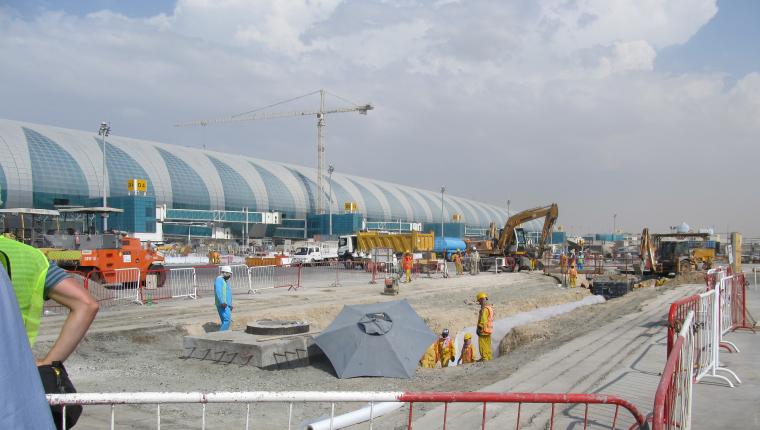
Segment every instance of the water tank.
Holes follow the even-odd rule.
[[[434,243],[434,252],[437,254],[442,254],[445,249],[448,255],[454,252],[458,249],[463,252],[465,251],[466,247],[466,243],[461,239],[453,237],[436,237]]]
[[[690,229],[690,226],[684,222],[681,223],[681,224],[676,227],[676,233],[688,233]]]

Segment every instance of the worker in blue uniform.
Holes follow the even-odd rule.
[[[231,288],[228,282],[232,274],[231,266],[220,266],[220,275],[216,278],[214,287],[215,295],[215,303],[221,322],[219,331],[224,331],[229,330],[231,319],[231,313],[233,308],[232,303],[232,293]]]

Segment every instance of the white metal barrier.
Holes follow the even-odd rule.
[[[728,377],[718,374],[718,372],[726,372],[735,378],[738,383],[742,383],[733,371],[724,367],[720,367],[719,361],[721,330],[721,320],[719,316],[720,310],[720,288],[715,288],[700,294],[699,311],[701,324],[696,327],[700,349],[695,353],[699,354],[697,361],[699,366],[696,381],[698,382],[707,377],[717,378],[726,381],[730,387],[734,387],[733,383]]]
[[[734,310],[733,301],[735,300],[736,294],[734,282],[734,276],[724,276],[716,286],[719,290],[720,306],[719,312],[720,322],[720,343],[732,347],[736,352],[740,352],[738,347],[732,342],[725,339],[724,336],[734,328],[734,318],[733,314]]]
[[[687,430],[691,429],[691,418],[693,391],[693,374],[695,346],[695,332],[699,332],[696,325],[695,311],[689,311],[684,321],[674,348],[670,353],[655,396],[652,424],[653,430],[670,429]]]
[[[177,298],[188,297],[193,299],[197,299],[197,280],[195,268],[174,268],[169,270],[169,276],[167,281],[171,289],[171,298]]]
[[[695,316],[693,312],[689,312],[679,335],[683,340],[682,346],[679,352],[679,360],[677,370],[674,376],[675,395],[673,413],[674,422],[681,423],[680,429],[685,430],[689,430],[691,425],[691,417],[693,386],[694,346],[694,326]]]
[[[140,293],[141,271],[137,268],[126,268],[122,269],[114,269],[114,282],[111,286],[113,293],[112,299],[114,302],[122,300],[142,304]]]
[[[265,266],[254,266],[249,268],[249,277],[248,294],[255,294],[263,290],[275,288],[275,273],[278,266],[270,265]]]
[[[128,393],[87,393],[65,394],[47,394],[49,405],[60,405],[64,407],[62,427],[66,429],[65,410],[66,405],[111,405],[110,418],[110,428],[115,430],[116,416],[116,405],[156,405],[156,428],[160,430],[162,418],[161,406],[168,404],[200,404],[202,408],[201,419],[201,429],[206,430],[206,404],[245,404],[245,430],[249,429],[251,422],[251,405],[255,403],[288,403],[288,430],[293,427],[293,406],[295,402],[330,403],[330,415],[329,428],[334,429],[335,403],[352,402],[370,402],[371,407],[380,402],[398,402],[403,396],[404,392],[305,392],[219,392],[213,393],[191,392],[150,392]],[[370,427],[376,416],[370,413]]]

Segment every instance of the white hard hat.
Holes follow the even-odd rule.
[[[223,273],[227,273],[232,274],[232,270],[230,266],[226,266],[226,265],[224,266],[220,266],[220,272]]]

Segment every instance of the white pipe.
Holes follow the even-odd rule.
[[[333,392],[299,391],[274,392],[266,391],[254,391],[252,392],[214,392],[210,393],[198,392],[152,392],[122,393],[85,393],[63,394],[47,394],[47,399],[50,405],[76,404],[81,405],[110,404],[146,404],[169,403],[242,403],[269,402],[395,402],[402,396],[404,392],[353,392],[349,391]]]
[[[379,403],[375,403],[374,406],[368,405],[360,409],[344,414],[332,418],[332,426],[330,417],[312,423],[307,425],[307,430],[326,430],[343,428],[370,420],[370,412],[373,419],[398,409],[406,404],[402,402],[383,402]]]

